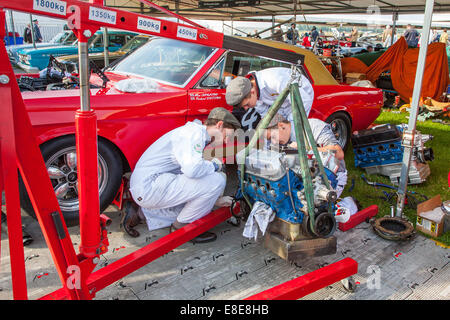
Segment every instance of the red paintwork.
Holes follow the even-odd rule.
[[[232,109],[225,103],[225,89],[192,89],[198,81],[223,54],[225,50],[219,49],[188,84],[183,88],[166,85],[161,85],[157,92],[137,94],[119,92],[112,86],[118,81],[129,78],[128,76],[110,73],[106,74],[111,80],[104,90],[92,89],[91,104],[92,109],[96,111],[98,122],[97,132],[99,136],[113,143],[123,154],[132,170],[139,158],[149,145],[165,133],[191,120],[197,118],[201,120],[205,119],[212,108],[220,106]],[[63,90],[61,91],[29,92],[23,92],[23,97],[39,144],[43,143],[61,136],[75,133],[74,117],[76,111],[79,107],[79,90]],[[378,117],[382,104],[382,92],[377,89],[361,88],[343,85],[329,86],[322,86],[314,85],[315,97],[310,117],[326,120],[332,113],[339,111],[347,112],[352,119],[352,131],[364,129]],[[101,84],[100,80],[97,76],[93,75],[90,82]]]
[[[86,285],[94,294],[104,288],[162,256],[206,231],[223,222],[231,217],[230,207],[228,207],[218,209],[203,217],[155,241],[96,271],[92,273],[86,281]],[[41,298],[41,300],[56,300],[67,299],[67,292],[62,288],[51,293]],[[236,214],[240,209],[239,204],[237,204],[234,211]]]
[[[344,258],[344,259],[304,275],[247,298],[244,300],[296,300],[336,282],[349,277],[357,273],[358,269],[358,263],[354,260],[350,258]]]
[[[345,41],[336,39],[336,38],[329,37],[327,38],[323,38],[323,44],[326,45],[338,45],[342,47],[351,47],[351,42],[349,41]]]
[[[355,214],[345,223],[339,223],[339,229],[344,232],[369,219],[377,215],[378,213],[378,206],[376,205],[372,205],[360,211]]]

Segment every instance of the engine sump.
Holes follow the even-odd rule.
[[[306,236],[302,230],[300,224],[295,224],[284,221],[278,218],[276,218],[269,226],[264,238],[264,246],[279,256],[286,261],[299,262],[303,261],[308,258],[321,256],[335,254],[337,249],[337,240],[335,236],[325,238],[321,238]]]

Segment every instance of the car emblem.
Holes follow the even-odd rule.
[[[203,39],[207,40],[208,38],[208,36],[206,34],[202,33],[198,36],[202,39]]]

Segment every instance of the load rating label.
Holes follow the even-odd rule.
[[[177,35],[177,37],[192,40],[197,40],[197,29],[194,29],[181,26],[178,26]]]
[[[161,23],[162,22],[154,20],[141,17],[138,17],[137,27],[138,29],[153,32],[155,32],[160,33]]]
[[[116,24],[117,13],[114,11],[99,8],[95,7],[90,7],[89,14],[89,19],[94,21],[107,23],[112,24]]]
[[[33,3],[33,9],[37,11],[42,11],[65,16],[66,14],[67,3],[65,1],[53,0],[34,0]]]

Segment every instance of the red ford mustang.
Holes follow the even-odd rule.
[[[104,72],[109,79],[105,89],[91,89],[91,106],[96,112],[98,121],[99,181],[101,210],[105,209],[113,200],[121,184],[123,174],[132,170],[141,155],[149,145],[165,133],[194,119],[204,120],[212,108],[223,106],[231,110],[225,101],[225,79],[229,76],[243,75],[249,71],[289,65],[284,63],[242,53],[209,47],[168,39],[156,38]],[[77,164],[76,155],[74,117],[80,103],[79,90],[66,90],[23,92],[23,97],[54,188],[67,224],[72,226],[78,222]],[[352,131],[367,128],[379,115],[383,101],[382,90],[339,85],[318,59],[311,52],[279,42],[247,38],[246,41],[255,41],[275,48],[297,52],[305,56],[304,72],[312,82],[315,92],[315,98],[310,116],[330,122],[342,145],[346,145]],[[119,81],[128,79],[153,79],[156,86],[148,93],[126,93],[115,88]],[[33,216],[32,207],[23,191],[23,208]],[[91,84],[102,85],[102,79],[92,74]]]

